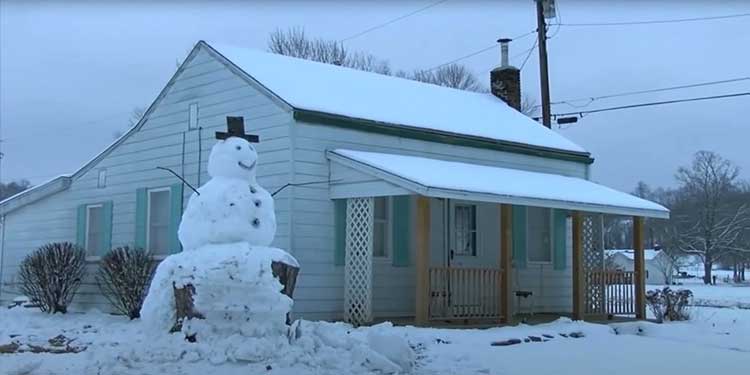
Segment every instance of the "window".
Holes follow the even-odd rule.
[[[92,205],[86,206],[86,227],[85,248],[88,256],[95,256],[102,253],[104,230],[103,225],[104,217],[102,204]]]
[[[476,218],[476,206],[467,204],[456,204],[454,207],[454,230],[455,246],[454,251],[456,255],[477,256],[477,241]]]
[[[102,188],[106,187],[106,169],[101,169],[98,172],[97,188]]]
[[[552,217],[551,210],[547,208],[528,207],[527,212],[527,259],[529,262],[544,263],[552,263]]]
[[[147,234],[146,238],[149,251],[155,255],[169,254],[169,232],[170,210],[170,190],[166,188],[162,189],[149,190],[148,195]]]
[[[373,257],[378,258],[385,258],[389,257],[390,252],[391,236],[390,216],[391,216],[390,197],[378,197],[374,199],[374,221],[373,244]]]
[[[189,129],[196,129],[198,126],[198,105],[197,103],[193,103],[189,105]]]

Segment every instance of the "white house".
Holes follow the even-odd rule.
[[[532,291],[536,311],[583,316],[589,312],[585,290],[586,253],[595,250],[588,245],[587,214],[603,213],[633,217],[637,228],[641,227],[640,217],[669,217],[666,208],[589,181],[592,158],[583,148],[528,118],[493,95],[463,91],[262,52],[199,42],[135,127],[74,173],[61,176],[0,203],[2,234],[0,241],[0,300],[4,303],[18,295],[17,272],[21,260],[38,246],[51,241],[74,241],[89,251],[91,276],[101,255],[114,246],[133,245],[148,249],[158,258],[182,249],[175,233],[189,193],[176,177],[156,167],[172,168],[195,186],[207,181],[206,160],[216,131],[224,129],[226,116],[243,116],[248,131],[259,136],[258,182],[272,192],[294,182],[275,196],[278,231],[273,245],[290,251],[302,264],[295,294],[294,313],[309,319],[345,319],[356,322],[402,318],[425,324],[432,320],[509,319],[514,313],[514,291]],[[518,104],[518,69],[502,65],[491,72],[493,94]],[[108,308],[91,277],[74,300],[80,305]]]
[[[646,284],[665,285],[670,284],[673,278],[674,267],[671,258],[663,251],[651,249],[645,249],[645,256]],[[635,252],[631,249],[616,249],[614,250],[605,250],[606,256],[610,257],[612,263],[619,268],[625,271],[634,271],[634,266]]]

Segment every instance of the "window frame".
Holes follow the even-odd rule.
[[[527,207],[526,224],[526,242],[527,246],[526,253],[526,260],[527,264],[544,265],[549,265],[553,264],[554,260],[554,249],[555,243],[554,224],[554,213],[553,209],[546,207]],[[529,218],[528,211],[531,209],[540,209],[547,210],[548,214],[547,221],[549,224],[549,244],[548,248],[549,260],[547,261],[534,260],[530,259],[531,251],[530,253],[528,245],[529,243],[529,239],[532,234],[530,230],[529,222]]]
[[[86,260],[98,260],[102,257],[96,252],[91,253],[89,250],[89,239],[91,216],[89,211],[93,208],[98,208],[102,210],[102,218],[104,213],[104,203],[94,203],[90,204],[85,204],[85,213],[86,219],[84,234],[84,248],[86,255]],[[102,237],[104,234],[103,227],[101,233]],[[104,250],[102,248],[102,253]]]
[[[452,228],[449,229],[452,231],[452,241],[451,247],[453,248],[454,256],[459,257],[479,257],[479,234],[478,211],[478,205],[470,202],[454,202],[452,209]],[[473,248],[471,252],[467,253],[458,251],[458,231],[456,226],[457,220],[456,210],[460,207],[468,207],[473,215],[473,229],[469,229],[469,236],[473,231]]]
[[[146,235],[145,242],[147,250],[151,255],[152,259],[160,260],[165,258],[170,255],[170,250],[167,245],[166,253],[162,254],[157,254],[150,248],[151,232],[151,194],[154,193],[167,191],[168,195],[168,200],[167,198],[168,205],[167,209],[170,210],[170,204],[172,197],[172,192],[170,187],[159,187],[157,188],[150,188],[146,190]],[[169,235],[169,222],[167,222],[167,235]]]
[[[373,197],[373,253],[372,259],[377,262],[387,262],[391,260],[393,251],[392,240],[392,224],[393,217],[392,196],[383,196],[381,197]],[[384,256],[375,256],[375,227],[378,222],[378,219],[375,214],[376,199],[385,199],[385,211],[386,209],[385,219],[381,219],[381,221],[384,225]]]

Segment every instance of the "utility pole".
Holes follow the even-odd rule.
[[[554,7],[554,0],[535,0],[537,13],[537,25],[539,56],[540,77],[541,87],[542,115],[542,122],[547,128],[551,128],[551,111],[550,104],[549,81],[546,42],[547,38],[546,33],[546,23],[544,11],[545,4],[543,3],[552,2],[551,7]]]

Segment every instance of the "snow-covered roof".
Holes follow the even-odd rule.
[[[605,251],[606,256],[612,256],[616,254],[621,254],[631,260],[634,260],[635,256],[635,253],[633,249],[610,249]],[[659,250],[651,249],[645,249],[644,252],[645,260],[649,261],[654,259],[660,252]]]
[[[534,206],[663,218],[669,218],[669,210],[659,204],[630,195],[584,179],[553,174],[458,162],[403,155],[337,149],[328,152],[329,159],[372,175],[419,194],[428,196],[457,199],[464,199]]]
[[[384,75],[244,48],[215,44],[209,44],[212,48],[295,109],[299,109],[379,122],[384,124],[397,125],[521,144],[578,153],[587,153],[584,149],[556,132],[548,129],[512,108],[492,94],[465,91]]]
[[[65,175],[60,175],[13,195],[1,201],[0,202],[0,214],[6,214],[25,205],[36,201],[49,195],[66,189],[70,184],[71,174],[63,174]]]

